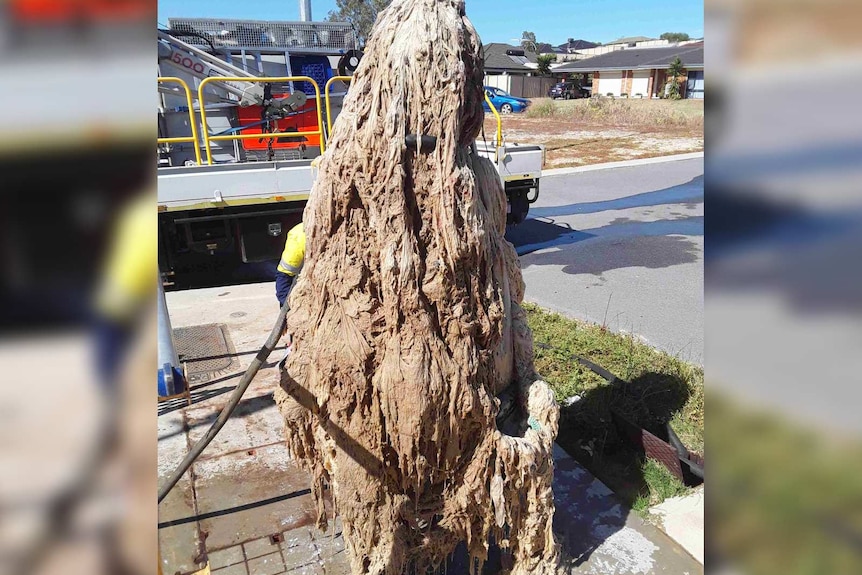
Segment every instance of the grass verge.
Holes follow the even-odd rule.
[[[601,326],[569,319],[531,304],[525,304],[535,343],[549,345],[551,349],[535,346],[535,369],[551,386],[561,407],[559,442],[562,447],[631,506],[641,508],[657,504],[667,498],[684,492],[685,488],[672,482],[670,474],[662,475],[663,468],[644,459],[617,430],[611,418],[612,407],[634,423],[654,432],[668,422],[689,449],[704,454],[704,393],[702,369],[656,350],[633,337],[613,333]],[[611,384],[571,358],[572,353],[585,357],[607,369],[626,382]]]
[[[662,465],[648,458],[642,465],[641,470],[645,484],[648,488],[647,492],[638,495],[632,505],[632,509],[645,517],[650,508],[669,498],[681,495],[687,492],[688,488],[681,482]]]
[[[721,462],[710,471],[710,539],[716,557],[732,558],[739,569],[752,574],[766,574],[862,573],[862,451],[862,442],[849,431],[823,430],[789,414],[764,411],[742,397],[732,397],[710,391],[710,440],[712,457]]]

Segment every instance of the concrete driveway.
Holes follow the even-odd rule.
[[[602,324],[615,331],[635,334],[648,343],[688,362],[703,363],[703,158],[659,162],[543,176],[539,200],[531,206],[529,220],[507,232],[507,237],[516,246],[521,260],[527,300],[575,318]]]

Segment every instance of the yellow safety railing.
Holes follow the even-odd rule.
[[[315,135],[320,136],[320,147],[321,155],[325,150],[321,104],[321,97],[319,87],[315,80],[307,76],[293,76],[289,77],[265,77],[259,78],[237,77],[208,77],[201,81],[198,89],[198,93],[203,131],[203,136],[208,164],[212,165],[211,141],[220,141],[287,136],[291,137]],[[210,136],[207,127],[205,106],[203,105],[204,99],[204,88],[210,83],[215,81],[268,83],[266,82],[295,82],[302,81],[310,83],[315,88],[315,95],[318,129],[314,131],[258,133],[250,134],[235,134]]]
[[[185,81],[177,77],[157,77],[158,83],[175,83],[180,85],[185,92],[192,135],[181,137],[158,138],[156,142],[160,144],[177,143],[192,143],[194,148],[195,156],[197,164],[201,165],[201,157],[198,139],[197,124],[195,117],[191,90]]]
[[[496,131],[496,148],[499,148],[502,144],[502,122],[500,114],[498,112],[488,96],[487,91],[484,91],[484,98],[489,107],[496,119],[497,126]]]
[[[326,106],[328,134],[331,138],[332,128],[332,120],[330,96],[329,91],[333,82],[337,81],[348,82],[352,83],[353,76],[334,76],[327,81],[325,85],[324,92],[325,104]]]

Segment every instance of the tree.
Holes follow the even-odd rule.
[[[679,42],[691,40],[689,34],[680,32],[668,32],[661,34],[660,39],[669,41],[670,42]]]
[[[671,63],[668,69],[668,86],[666,92],[669,99],[677,100],[681,97],[678,79],[684,72],[684,67],[679,57],[676,57]]]
[[[536,50],[537,41],[535,33],[527,31],[523,31],[521,39],[521,45],[523,49],[535,52]]]
[[[328,17],[329,21],[349,22],[355,26],[357,30],[360,45],[364,45],[368,38],[379,13],[389,5],[392,0],[336,0],[336,5],[337,9],[329,12]]]
[[[545,54],[537,56],[537,70],[538,74],[542,76],[546,76],[550,75],[551,71],[550,65],[555,62],[556,58],[554,54]]]

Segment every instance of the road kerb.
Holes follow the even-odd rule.
[[[628,167],[693,159],[704,158],[704,152],[695,152],[691,153],[621,161],[575,167],[548,169],[542,171],[542,176],[544,177],[610,169]]]

